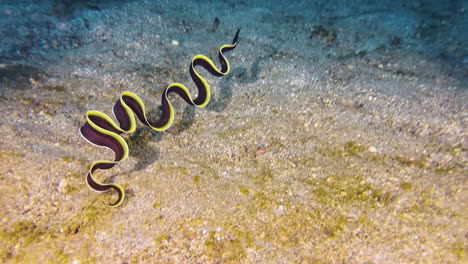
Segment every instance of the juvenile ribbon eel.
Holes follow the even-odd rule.
[[[129,151],[127,143],[120,135],[124,133],[133,133],[136,129],[136,121],[135,116],[144,124],[157,131],[163,131],[169,128],[172,124],[174,120],[174,110],[172,105],[168,99],[169,93],[176,93],[186,102],[191,105],[198,107],[203,107],[207,105],[211,97],[211,93],[209,85],[205,79],[195,70],[195,66],[201,66],[214,76],[218,77],[222,77],[230,72],[230,64],[223,54],[234,49],[237,45],[240,29],[239,27],[231,44],[227,44],[220,47],[218,58],[222,69],[218,69],[210,59],[203,55],[197,55],[193,58],[189,67],[190,76],[196,85],[198,90],[197,98],[193,99],[189,91],[183,84],[177,83],[170,84],[164,91],[161,99],[162,113],[160,119],[154,122],[147,119],[144,103],[136,94],[128,91],[122,92],[119,99],[115,104],[113,108],[113,113],[119,124],[118,125],[107,115],[101,112],[92,110],[86,113],[86,122],[80,129],[81,136],[90,143],[97,146],[110,148],[115,154],[114,161],[100,160],[92,163],[86,176],[86,183],[93,190],[97,192],[106,192],[112,189],[118,193],[118,199],[114,202],[107,205],[111,207],[116,207],[122,204],[125,198],[125,191],[120,185],[113,183],[107,184],[99,182],[93,177],[93,173],[97,170],[108,170],[112,168],[117,164],[124,161],[128,157]]]

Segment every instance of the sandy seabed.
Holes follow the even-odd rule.
[[[0,261],[4,263],[461,263],[467,260],[467,97],[466,74],[447,62],[389,44],[392,40],[370,38],[363,27],[359,41],[354,39],[350,21],[338,22],[333,26],[299,16],[288,16],[288,9],[257,7],[232,2],[187,4],[183,1],[133,1],[115,8],[89,12],[88,31],[67,49],[44,45],[31,55],[1,64],[0,125]],[[177,110],[175,124],[166,133],[154,132],[140,124],[136,133],[125,136],[130,148],[130,157],[114,169],[97,174],[98,179],[123,185],[128,196],[121,207],[109,208],[100,201],[110,202],[117,197],[112,193],[99,194],[88,189],[84,181],[87,168],[93,161],[114,158],[111,151],[90,145],[78,135],[87,110],[98,110],[109,114],[120,93],[129,90],[139,95],[147,105],[150,118],[157,118],[161,92],[169,83],[180,82],[194,89],[187,67],[195,54],[204,54],[215,59],[220,45],[230,43],[238,26],[242,26],[238,47],[227,54],[232,70],[228,76],[218,79],[201,70],[213,89],[213,99],[207,107],[198,110],[188,106],[179,98],[171,97]],[[373,14],[365,13],[362,18],[372,22]]]

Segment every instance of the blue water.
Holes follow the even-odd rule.
[[[184,10],[184,0],[173,5],[170,1],[138,1],[89,0],[85,1],[59,0],[54,1],[40,0],[0,0],[0,64],[10,64],[20,61],[27,63],[30,57],[48,59],[48,53],[72,51],[118,36],[105,36],[106,32],[99,32],[99,37],[90,37],[100,23],[105,23],[108,27],[114,10],[120,10],[120,14],[112,19],[115,24],[128,24],[137,31],[143,26],[137,14],[133,13],[122,16],[128,6],[141,6],[146,9],[152,5],[154,10],[141,10],[182,23],[190,24],[194,21],[206,21],[206,28],[210,28],[215,17],[220,17],[221,25],[226,27],[226,21],[234,21],[261,37],[266,33],[261,29],[267,24],[278,27],[279,31],[291,29],[289,39],[293,39],[295,34],[300,38],[307,35],[311,38],[323,37],[326,42],[340,42],[352,46],[357,53],[363,54],[377,50],[392,50],[417,53],[443,61],[452,67],[451,71],[464,79],[468,73],[468,0],[436,0],[404,1],[386,0],[376,1],[362,0],[344,1],[340,0],[266,1],[245,0],[241,1],[198,1],[190,6],[189,10]],[[220,12],[207,14],[203,10],[210,5]],[[255,21],[249,21],[249,12],[252,17],[265,16]],[[246,15],[244,20],[240,15],[239,10]],[[104,15],[108,20],[102,22]],[[232,25],[233,30],[238,25]],[[328,37],[322,35],[330,33]]]

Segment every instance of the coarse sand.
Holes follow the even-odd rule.
[[[412,49],[414,32],[401,32],[402,40],[393,38],[392,26],[371,24],[380,16],[396,19],[397,13],[384,9],[347,16],[340,13],[318,16],[292,15],[295,7],[256,5],[250,1],[196,2],[177,1],[126,1],[121,5],[55,15],[69,46],[54,45],[54,35],[13,59],[3,58],[1,63],[0,112],[0,263],[467,263],[467,102],[466,67]],[[202,70],[212,88],[212,100],[206,108],[193,108],[176,96],[170,97],[176,109],[176,121],[167,132],[155,132],[139,123],[137,132],[124,136],[130,147],[130,157],[111,170],[95,173],[100,181],[122,184],[128,197],[120,207],[110,208],[105,205],[117,198],[114,193],[94,193],[84,182],[88,166],[95,160],[114,159],[111,151],[88,144],[78,133],[87,110],[98,110],[111,115],[112,107],[122,91],[130,91],[139,95],[146,104],[149,118],[158,119],[161,92],[169,83],[180,82],[196,90],[188,72],[188,66],[193,56],[203,54],[217,61],[218,47],[231,41],[238,27],[242,27],[237,48],[226,54],[232,70],[226,77],[217,78]],[[74,39],[69,32],[81,22],[83,31]],[[38,24],[45,10],[29,11],[36,14]],[[12,15],[22,13],[13,6],[6,6]],[[302,1],[295,8],[305,10],[308,1]],[[367,21],[370,27],[355,25]]]

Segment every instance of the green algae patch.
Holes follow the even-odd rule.
[[[295,158],[294,162],[297,166],[306,167],[313,167],[317,165],[317,163],[316,158],[312,157],[304,156],[306,157],[301,157]]]
[[[260,210],[270,210],[274,204],[274,200],[272,199],[268,193],[262,192],[258,192],[253,195],[253,200],[254,204],[251,208],[251,213],[252,215],[257,213]]]
[[[49,85],[45,85],[40,88],[51,91],[60,92],[65,92],[66,90],[67,89],[63,86],[59,85],[55,86]]]
[[[167,175],[179,175],[186,176],[190,174],[190,169],[185,167],[179,166],[164,166],[160,168],[163,169]]]
[[[85,207],[81,215],[77,216],[82,219],[84,224],[87,224],[92,225],[96,222],[102,222],[106,213],[104,212],[107,212],[103,209],[108,209],[103,205],[101,206],[99,205],[92,204],[86,207]]]
[[[270,179],[259,185],[255,179],[257,175],[248,175],[252,185],[233,184],[230,190],[237,193],[238,200],[235,208],[224,208],[222,213],[204,214],[194,219],[180,219],[177,223],[173,223],[171,228],[155,236],[154,244],[158,252],[173,248],[183,247],[192,252],[192,256],[203,256],[204,261],[218,263],[241,262],[248,259],[247,252],[253,250],[259,252],[266,250],[273,252],[288,252],[295,251],[307,252],[306,255],[313,256],[320,253],[322,249],[312,249],[308,245],[328,242],[335,243],[347,239],[350,233],[360,230],[365,233],[375,231],[377,224],[371,219],[376,207],[387,206],[392,199],[392,194],[377,188],[365,180],[364,176],[352,175],[334,175],[324,178],[310,178],[304,182],[297,182],[307,189],[308,193],[300,196],[290,189],[290,185],[275,185]],[[254,164],[253,174],[260,173],[265,169],[270,170],[268,166],[257,160]],[[318,262],[322,261],[326,262],[326,259],[313,259]],[[270,173],[277,173],[271,169]],[[352,239],[361,239],[357,237]]]
[[[413,189],[413,185],[409,182],[401,182],[399,186],[403,189],[403,190],[408,191]]]
[[[468,250],[464,243],[454,243],[451,248],[452,253],[456,255],[458,259],[458,260],[462,260],[466,255],[468,251]]]
[[[320,37],[323,41],[330,43],[335,41],[337,39],[337,35],[338,31],[334,29],[326,28],[324,26],[320,25],[315,25],[309,37],[310,38]]]
[[[246,186],[241,185],[237,188],[239,188],[239,192],[244,195],[247,196],[249,195],[250,191]]]
[[[335,205],[343,203],[368,202],[376,203],[374,202],[387,203],[392,199],[391,193],[385,192],[373,187],[370,183],[365,183],[362,177],[343,176],[333,175],[321,180],[309,180],[308,184],[314,187],[313,193],[315,194],[316,200],[325,205]]]
[[[350,141],[345,144],[345,150],[347,155],[353,156],[361,152],[363,152],[367,150],[367,147],[360,145],[357,143],[353,141]]]
[[[254,171],[250,174],[246,174],[245,177],[250,179],[258,185],[260,186],[264,185],[274,179],[274,171],[270,166],[269,164],[259,160],[255,159],[254,158],[251,165],[254,169],[253,168]]]
[[[172,225],[172,231],[160,233],[154,240],[154,244],[158,252],[179,246],[183,243],[184,247],[192,245],[197,245],[191,249],[198,252],[196,253],[204,256],[205,262],[212,263],[237,263],[245,258],[246,247],[252,244],[253,239],[250,235],[246,233],[243,227],[237,224],[231,224],[233,218],[229,215],[229,219],[217,217],[216,219],[206,218],[185,219],[181,222]],[[191,241],[188,245],[186,241]]]
[[[15,223],[7,230],[3,231],[0,235],[1,240],[10,242],[12,244],[19,244],[22,246],[26,246],[36,241],[39,241],[43,236],[47,234],[47,231],[45,227],[37,224],[32,221],[20,221]]]
[[[420,169],[427,167],[427,159],[424,157],[420,157],[416,159],[408,158],[400,156],[397,156],[393,159],[402,165],[404,166],[422,168]]]
[[[10,158],[24,158],[25,156],[25,155],[21,153],[9,152],[0,152],[0,160]]]
[[[197,175],[193,177],[193,183],[196,185],[200,185],[201,181],[201,177],[198,175]]]
[[[216,232],[210,231],[204,245],[205,247],[205,254],[210,257],[224,261],[232,261],[241,259],[245,254],[244,248],[243,248],[242,244],[239,239],[235,238],[231,239],[220,239],[216,237]]]
[[[154,244],[156,248],[161,249],[164,245],[165,244],[170,240],[170,236],[167,234],[161,234],[155,239],[154,240]]]
[[[346,216],[342,215],[340,215],[333,217],[334,218],[329,217],[324,225],[324,233],[330,237],[335,239],[340,232],[345,230],[347,223],[348,225],[348,220]]]
[[[255,181],[259,184],[263,184],[267,182],[272,180],[274,174],[272,169],[268,167],[261,167],[254,176]]]
[[[61,158],[60,156],[60,161],[65,163],[69,163],[75,160],[75,157],[69,156],[62,156]]]
[[[61,251],[55,242],[61,235],[56,228],[46,226],[40,222],[38,222],[27,220],[22,220],[12,224],[9,228],[8,228],[0,232],[1,247],[0,254],[0,259],[5,262],[14,263],[43,263],[47,258],[50,262],[61,263],[68,262],[69,257]]]

